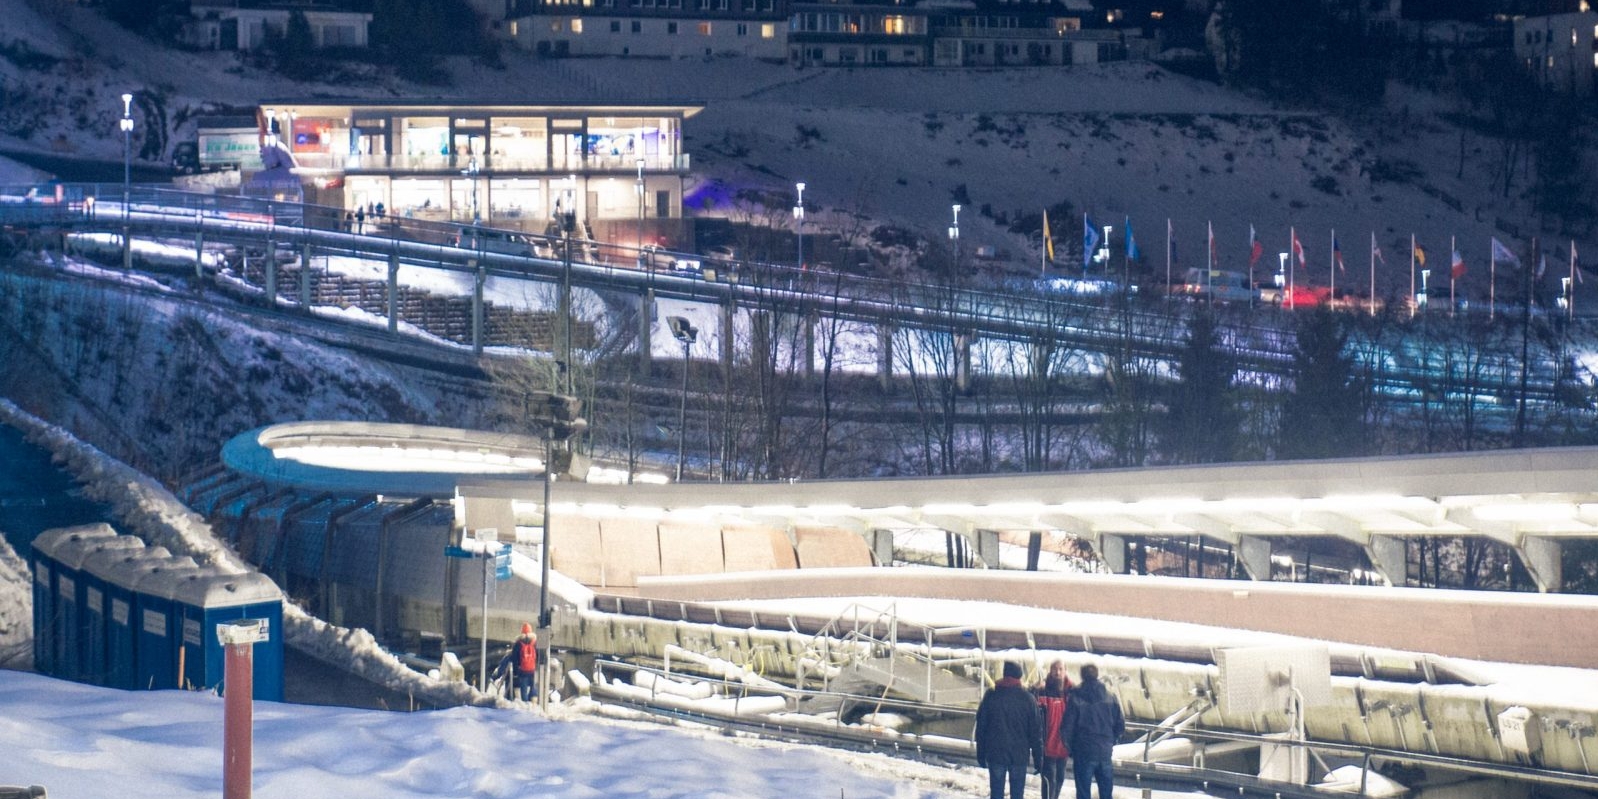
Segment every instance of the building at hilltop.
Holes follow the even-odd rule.
[[[312,201],[340,208],[373,210],[381,205],[387,214],[436,222],[481,223],[542,233],[561,212],[571,213],[576,224],[591,238],[606,240],[680,241],[684,236],[682,203],[690,159],[683,146],[683,122],[703,110],[699,103],[490,103],[441,100],[393,101],[300,99],[265,102],[260,110],[262,144],[278,143],[288,151]]]
[[[926,66],[971,67],[1066,65],[1144,57],[1156,48],[1140,26],[1119,11],[1097,12],[1090,0],[1039,0],[1031,3],[1002,0],[856,0],[852,2],[797,0],[549,0],[471,0],[496,34],[535,54],[552,57],[603,56],[671,58],[747,57],[802,66]]]

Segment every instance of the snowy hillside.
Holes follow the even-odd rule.
[[[242,66],[231,54],[176,52],[153,46],[77,6],[16,3],[5,28],[0,71],[9,99],[0,112],[0,149],[118,161],[122,152],[116,126],[122,90],[141,92],[135,147],[148,163],[161,163],[198,113],[292,95],[492,98],[524,100],[701,100],[706,110],[686,124],[697,182],[786,195],[796,181],[806,181],[810,232],[867,231],[878,225],[907,228],[940,240],[962,186],[968,199],[961,222],[964,247],[991,245],[1010,251],[1018,271],[1038,263],[1035,220],[1013,234],[991,217],[1036,216],[1045,206],[1067,202],[1079,215],[1052,221],[1061,250],[1080,248],[1082,210],[1098,225],[1113,224],[1117,250],[1124,242],[1123,220],[1131,218],[1147,273],[1164,278],[1166,218],[1172,220],[1179,268],[1203,265],[1207,224],[1213,222],[1223,268],[1245,268],[1250,224],[1257,230],[1266,254],[1258,268],[1271,270],[1295,226],[1308,258],[1299,282],[1327,283],[1334,228],[1348,269],[1337,282],[1366,286],[1372,232],[1391,266],[1378,271],[1379,294],[1409,287],[1409,234],[1435,253],[1444,253],[1453,235],[1470,269],[1460,293],[1486,295],[1488,240],[1495,235],[1519,250],[1527,246],[1508,231],[1532,231],[1524,207],[1489,196],[1492,144],[1472,138],[1463,174],[1457,177],[1458,130],[1442,121],[1436,100],[1394,86],[1390,112],[1352,126],[1324,115],[1277,109],[1235,92],[1136,62],[1066,69],[954,70],[920,69],[806,70],[742,60],[508,59],[504,71],[458,61],[453,88],[411,86],[358,74],[334,76],[328,85],[301,85]],[[736,217],[749,211],[719,205],[690,212]],[[786,200],[760,215],[786,227]],[[1400,182],[1379,182],[1372,174],[1411,175]]]

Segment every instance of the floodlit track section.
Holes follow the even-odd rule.
[[[137,187],[124,208],[120,186],[105,188],[106,202],[87,202],[101,186],[62,186],[62,196],[77,200],[56,202],[25,201],[27,187],[0,187],[0,227],[38,234],[45,245],[67,234],[97,232],[122,237],[193,241],[197,252],[208,242],[247,247],[265,253],[262,292],[270,304],[279,298],[275,253],[339,254],[388,263],[389,330],[397,329],[397,290],[402,265],[456,271],[473,275],[479,289],[472,301],[474,320],[483,319],[481,285],[489,275],[557,283],[569,272],[572,286],[651,300],[657,296],[720,305],[729,316],[734,308],[803,317],[819,314],[874,327],[881,334],[902,329],[956,333],[965,341],[1048,342],[1052,347],[1169,360],[1184,346],[1185,329],[1167,309],[1152,309],[1141,301],[1126,305],[1039,292],[1034,286],[1008,290],[911,284],[853,276],[824,275],[772,264],[740,262],[700,275],[636,267],[644,261],[635,250],[611,244],[572,249],[575,261],[505,254],[450,245],[458,226],[425,224],[392,216],[370,234],[340,231],[336,209],[288,204]],[[1477,398],[1484,412],[1506,413],[1518,396],[1539,404],[1559,401],[1562,382],[1572,378],[1562,357],[1535,349],[1523,387],[1507,359],[1487,358],[1479,375],[1448,375],[1449,391]],[[1371,366],[1366,378],[1390,397],[1404,400],[1438,390],[1439,368],[1412,340],[1351,343],[1353,356]],[[1243,371],[1277,373],[1291,361],[1293,342],[1286,317],[1240,314],[1227,318],[1227,349]],[[124,266],[132,268],[131,247],[124,246]],[[479,329],[472,344],[479,350],[484,344]],[[303,220],[305,224],[283,225],[282,218]]]
[[[793,569],[692,576],[636,575],[629,590],[600,593],[555,571],[552,643],[573,658],[601,658],[720,675],[755,675],[768,684],[835,693],[856,684],[931,712],[975,699],[943,699],[992,681],[1000,660],[1018,660],[1034,668],[1060,658],[1073,670],[1096,663],[1132,720],[1161,728],[1136,767],[1195,782],[1207,779],[1199,767],[1235,757],[1238,741],[1291,728],[1285,710],[1228,710],[1217,649],[1256,645],[1260,631],[1329,641],[1326,698],[1303,713],[1308,745],[1329,763],[1395,763],[1482,782],[1481,796],[1499,796],[1510,783],[1541,783],[1597,791],[1598,690],[1550,690],[1485,676],[1478,669],[1423,651],[1494,660],[1593,666],[1595,642],[1570,631],[1598,629],[1598,598],[1006,571],[873,567],[846,569]],[[632,525],[723,530],[753,523],[789,530],[821,524],[891,544],[894,521],[969,530],[1023,517],[1027,525],[1065,522],[1102,544],[1158,523],[1259,530],[1264,517],[1304,534],[1305,527],[1397,535],[1435,524],[1459,534],[1469,519],[1498,520],[1508,529],[1552,535],[1549,509],[1564,505],[1564,534],[1592,530],[1594,449],[1562,450],[951,479],[841,481],[771,485],[599,486],[561,482],[550,517],[554,566],[588,546],[573,519],[624,514]],[[223,470],[195,481],[182,495],[240,549],[305,591],[323,590],[326,615],[394,640],[438,630],[453,648],[487,634],[506,641],[535,608],[537,566],[526,550],[513,556],[513,578],[498,586],[484,616],[480,569],[442,554],[454,535],[486,525],[473,516],[476,501],[503,525],[535,529],[544,521],[534,481],[455,475],[454,508],[442,497],[342,497],[341,492],[383,492],[410,435],[430,459],[472,447],[443,445],[449,431],[385,426],[319,429],[309,424],[251,433],[244,442],[276,454],[274,443],[368,443],[390,462],[349,485],[275,457],[256,460],[249,475]],[[1059,625],[1045,632],[986,618],[981,626],[930,626],[896,612],[855,607],[833,615],[715,601],[764,595],[776,605],[816,596],[863,594],[996,601],[1142,619],[1178,620],[1221,627],[1202,639],[1130,620],[1124,633]],[[1327,515],[1336,504],[1350,516],[1337,525]],[[938,734],[957,741],[970,735],[955,728]]]
[[[1280,743],[1293,721],[1283,709],[1249,712],[1228,710],[1222,700],[1224,677],[1216,663],[1166,660],[1156,639],[1143,642],[1150,654],[1085,653],[1069,640],[1049,640],[1019,631],[985,630],[986,649],[973,649],[969,640],[865,642],[847,636],[821,638],[811,632],[860,613],[853,607],[832,621],[788,614],[786,631],[780,611],[748,618],[761,626],[742,627],[745,617],[724,610],[720,623],[590,610],[561,619],[561,636],[576,650],[639,663],[664,664],[665,672],[725,681],[714,701],[696,702],[683,698],[694,694],[627,675],[638,667],[600,665],[593,681],[596,696],[729,728],[786,738],[829,737],[850,748],[900,749],[914,757],[969,758],[969,704],[960,707],[912,702],[890,687],[840,688],[860,684],[854,665],[888,645],[899,653],[970,664],[962,673],[975,681],[991,682],[1001,661],[1020,661],[1035,673],[1052,660],[1063,660],[1071,673],[1093,662],[1144,738],[1116,749],[1118,771],[1193,785],[1210,781],[1248,795],[1261,788],[1295,796],[1308,789],[1256,778],[1261,750]],[[1428,655],[1334,646],[1334,659],[1346,667],[1386,669],[1386,675],[1332,675],[1327,700],[1306,709],[1304,745],[1327,770],[1343,765],[1402,765],[1420,769],[1409,779],[1426,782],[1481,781],[1466,796],[1504,796],[1513,782],[1598,790],[1598,779],[1589,766],[1598,701],[1591,696],[1464,681]],[[914,721],[914,729],[883,732],[873,721],[839,706],[866,694]],[[1505,730],[1514,724],[1535,726],[1541,733],[1534,744]],[[827,712],[804,719],[805,704],[818,704]],[[600,598],[599,607],[613,606],[619,600]],[[680,607],[683,616],[708,609]]]

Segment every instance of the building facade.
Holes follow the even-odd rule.
[[[1598,12],[1583,11],[1543,16],[1518,18],[1514,22],[1513,44],[1516,57],[1541,84],[1556,93],[1585,97],[1593,96],[1595,82],[1594,76],[1598,69]]]
[[[249,51],[263,48],[273,34],[280,36],[287,30],[291,16],[298,13],[303,15],[309,26],[314,48],[348,47],[365,48],[369,43],[369,27],[374,15],[311,2],[289,3],[250,3],[243,0],[194,0],[190,5],[191,19],[184,22],[181,37],[186,44],[203,49]]]
[[[479,2],[477,7],[498,34],[526,50],[545,56],[619,56],[675,58],[740,57],[779,61],[784,58],[789,0],[505,0],[504,4]]]
[[[441,101],[404,102],[285,100],[261,105],[262,139],[278,142],[288,150],[309,195],[322,204],[351,209],[383,207],[388,214],[431,221],[487,224],[536,232],[548,230],[557,213],[574,211],[580,228],[597,238],[677,241],[687,234],[682,225],[682,195],[690,159],[683,149],[683,122],[704,108],[696,103],[592,105],[473,103]]]

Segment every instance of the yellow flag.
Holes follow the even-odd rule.
[[[1054,262],[1054,246],[1046,209],[1043,213],[1043,220],[1042,224],[1043,232],[1044,253],[1047,261]]]

